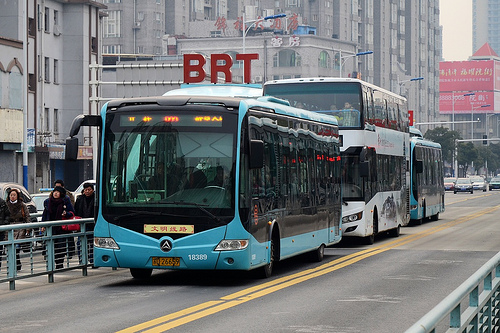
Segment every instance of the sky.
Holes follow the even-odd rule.
[[[443,27],[443,57],[445,61],[463,61],[468,59],[473,53],[472,46],[472,0],[440,0],[440,23]]]

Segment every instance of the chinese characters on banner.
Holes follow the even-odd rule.
[[[500,78],[496,77],[495,72],[500,73],[500,69],[494,60],[483,60],[481,61],[466,61],[444,62],[440,62],[440,77],[439,81],[440,99],[439,106],[441,114],[462,113],[471,113],[474,107],[474,113],[491,113],[494,109],[494,90],[500,88]],[[491,103],[491,107],[478,108],[478,107]],[[464,96],[467,92],[474,92],[474,95]]]

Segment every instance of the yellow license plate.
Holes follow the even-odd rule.
[[[152,257],[152,265],[155,266],[167,267],[168,266],[172,267],[176,267],[180,266],[180,257]]]

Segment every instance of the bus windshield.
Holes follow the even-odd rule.
[[[344,163],[343,169],[342,190],[343,199],[347,201],[350,200],[364,200],[363,182],[363,178],[359,175],[359,166],[360,162],[359,155],[352,155],[344,154],[342,158]]]
[[[340,129],[353,128],[359,128],[361,125],[361,112],[362,108],[360,86],[358,83],[333,82],[323,82],[319,84],[316,82],[301,82],[300,84],[292,83],[269,84],[264,86],[264,95],[278,97],[289,101],[292,106],[313,111],[332,115],[336,117]]]
[[[218,225],[229,222],[234,215],[234,190],[233,167],[235,162],[237,115],[226,112],[171,111],[167,110],[145,112],[143,110],[136,112],[108,112],[104,138],[103,167],[103,213],[108,222],[120,224],[126,223],[128,217],[143,217],[151,214],[151,219],[168,217],[170,224],[190,217],[190,224],[207,223]]]

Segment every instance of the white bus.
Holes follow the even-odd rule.
[[[341,154],[343,162],[343,203],[342,216],[343,236],[363,237],[367,243],[372,244],[377,234],[386,232],[395,237],[399,236],[401,226],[407,225],[410,219],[409,202],[410,175],[409,170],[409,120],[406,99],[389,91],[357,79],[341,78],[302,78],[271,81],[264,83],[263,94],[288,100],[292,106],[336,116],[338,120],[341,143]]]

